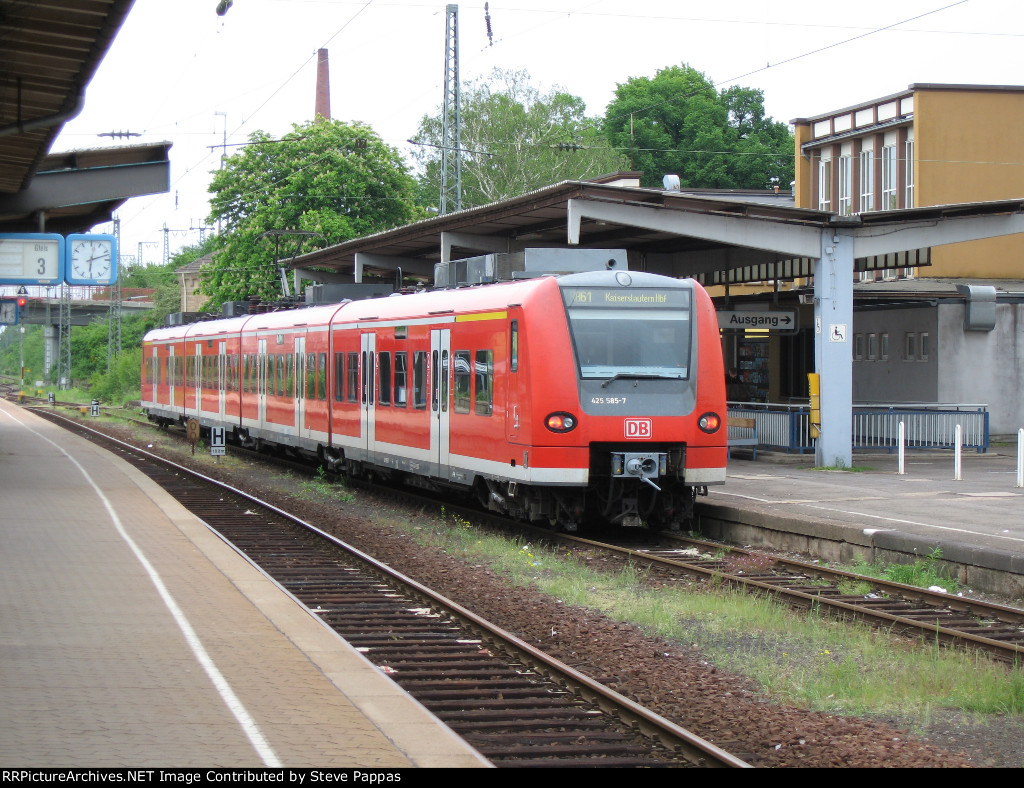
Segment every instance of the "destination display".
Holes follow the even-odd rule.
[[[12,234],[2,233],[0,237],[0,285],[59,285],[64,279],[64,238],[56,234]]]
[[[566,305],[571,308],[597,307],[601,308],[616,307],[629,308],[633,307],[690,309],[690,291],[682,288],[661,290],[640,288],[632,289],[599,289],[584,287],[564,287],[562,290]]]

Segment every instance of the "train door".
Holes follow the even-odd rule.
[[[520,429],[523,419],[522,409],[523,405],[520,395],[520,387],[521,375],[519,367],[520,356],[519,351],[519,328],[521,323],[520,319],[516,318],[510,321],[509,330],[509,373],[507,377],[506,426],[506,436],[511,443],[520,443]]]
[[[227,377],[227,366],[226,341],[220,341],[219,346],[217,373],[218,407],[218,413],[221,423],[226,419]]]
[[[265,427],[267,412],[267,339],[258,339],[257,397],[258,413],[257,420],[260,428]]]
[[[305,337],[299,337],[295,338],[294,359],[294,389],[295,423],[298,436],[306,436],[304,417],[306,390],[308,385],[307,376],[310,371],[306,368],[305,345]]]
[[[430,382],[432,416],[430,432],[430,443],[432,459],[438,463],[438,476],[447,477],[450,460],[449,435],[450,424],[449,401],[449,391],[451,343],[450,329],[436,329],[431,331]]]
[[[375,381],[375,355],[376,335],[372,333],[361,334],[361,353],[360,357],[361,379],[361,431],[363,446],[369,453],[375,449],[375,422],[374,403]]]

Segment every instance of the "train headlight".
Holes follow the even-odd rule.
[[[699,428],[704,432],[710,434],[717,432],[720,429],[722,422],[721,418],[717,413],[709,412],[704,414],[699,418],[698,423]]]
[[[556,412],[547,416],[544,421],[545,425],[550,431],[558,433],[566,433],[572,430],[577,426],[578,420],[574,415],[563,412]]]

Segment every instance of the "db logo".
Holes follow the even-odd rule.
[[[651,419],[625,419],[624,424],[625,438],[630,439],[648,439],[652,437],[653,431],[653,424]]]

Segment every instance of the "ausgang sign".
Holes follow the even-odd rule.
[[[774,310],[760,311],[751,310],[747,311],[717,311],[719,325],[720,329],[733,329],[796,330],[795,312],[791,311]]]

